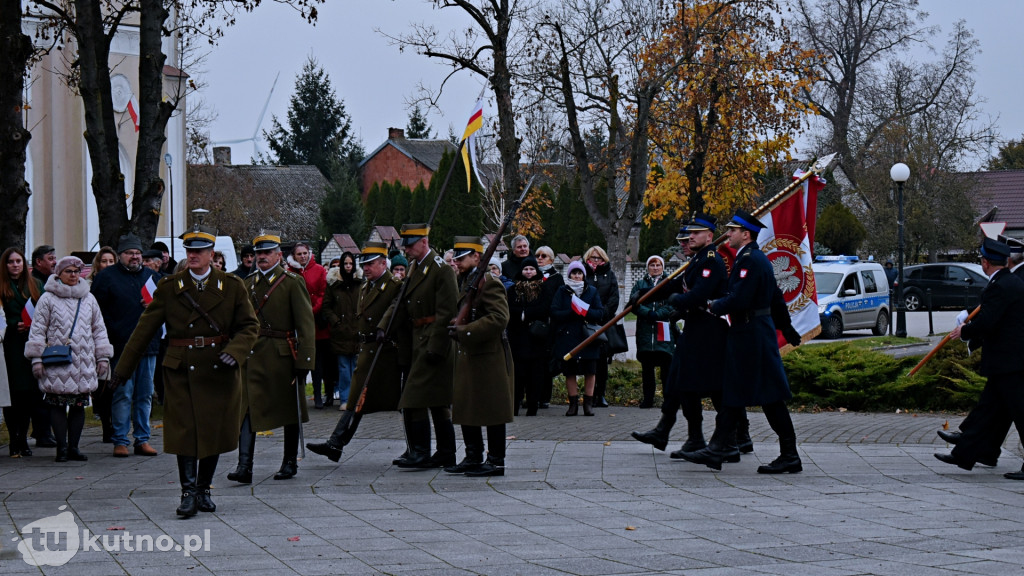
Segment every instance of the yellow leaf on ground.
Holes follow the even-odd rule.
[[[611,445],[611,441],[608,441],[604,443],[604,446],[609,446]]]
[[[275,432],[271,431],[260,431],[262,432],[257,432],[257,436],[262,436],[264,437],[269,436],[273,436]]]
[[[628,531],[635,531],[636,529],[636,527],[632,526],[626,526],[625,530],[626,529]]]
[[[942,428],[944,431],[949,430],[949,423],[947,419],[944,423]]]

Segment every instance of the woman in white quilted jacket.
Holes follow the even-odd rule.
[[[113,348],[109,341],[98,303],[90,292],[89,285],[80,278],[84,263],[77,257],[68,256],[59,260],[54,271],[45,284],[43,293],[36,306],[24,355],[32,362],[32,370],[44,395],[44,402],[51,408],[51,422],[57,442],[56,462],[65,462],[69,460],[84,461],[88,458],[79,451],[78,445],[84,426],[84,410],[89,404],[90,393],[97,389],[99,378],[108,379]],[[43,363],[44,350],[49,346],[70,345],[71,363]]]

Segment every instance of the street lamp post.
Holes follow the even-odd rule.
[[[898,276],[895,296],[897,300],[896,305],[897,316],[896,321],[896,336],[903,338],[907,337],[905,308],[905,304],[903,296],[904,274],[904,207],[903,186],[910,176],[910,169],[905,163],[896,163],[890,170],[891,179],[897,184],[898,220]]]
[[[164,158],[167,168],[167,173],[169,185],[169,201],[170,223],[170,231],[169,235],[170,241],[170,255],[171,261],[175,259],[174,241],[175,237],[174,230],[173,188],[173,175],[172,170],[173,158],[170,153],[165,153]]]

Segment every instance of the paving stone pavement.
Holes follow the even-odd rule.
[[[1,458],[0,574],[147,575],[375,574],[602,575],[670,574],[698,576],[767,575],[799,576],[1024,574],[1024,483],[1005,480],[1001,474],[1021,467],[1019,442],[1008,442],[998,466],[969,472],[937,462],[931,454],[948,448],[934,434],[947,420],[953,429],[961,417],[941,414],[794,413],[804,473],[780,476],[757,475],[756,466],[777,456],[777,444],[761,413],[750,413],[757,450],[719,473],[680,461],[629,438],[629,430],[651,428],[659,412],[617,407],[598,409],[596,418],[567,418],[557,406],[510,424],[506,476],[478,480],[434,471],[403,471],[389,464],[405,447],[397,414],[368,415],[338,464],[310,453],[300,464],[298,477],[288,481],[272,481],[281,456],[281,433],[258,438],[254,485],[242,486],[225,480],[236,455],[223,455],[213,492],[219,510],[182,521],[173,514],[179,497],[174,456],[114,458],[91,427],[82,442],[90,462],[54,464],[52,449],[39,449],[33,458]],[[87,529],[77,546],[56,528],[19,534],[29,523],[60,513],[73,522],[76,534]],[[313,409],[306,439],[325,438],[333,427],[338,411]],[[17,549],[45,550],[56,552],[33,557],[62,565],[32,566]],[[126,551],[119,536],[133,542],[142,534],[141,550]],[[682,443],[684,426],[675,426],[670,451]],[[162,448],[162,430],[157,428],[152,443]],[[705,427],[710,431],[713,414],[705,413]]]

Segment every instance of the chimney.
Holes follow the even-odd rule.
[[[391,127],[388,130],[388,140],[397,140],[405,138],[404,133],[404,129]]]
[[[231,147],[226,146],[213,147],[214,165],[222,165],[231,166]]]

